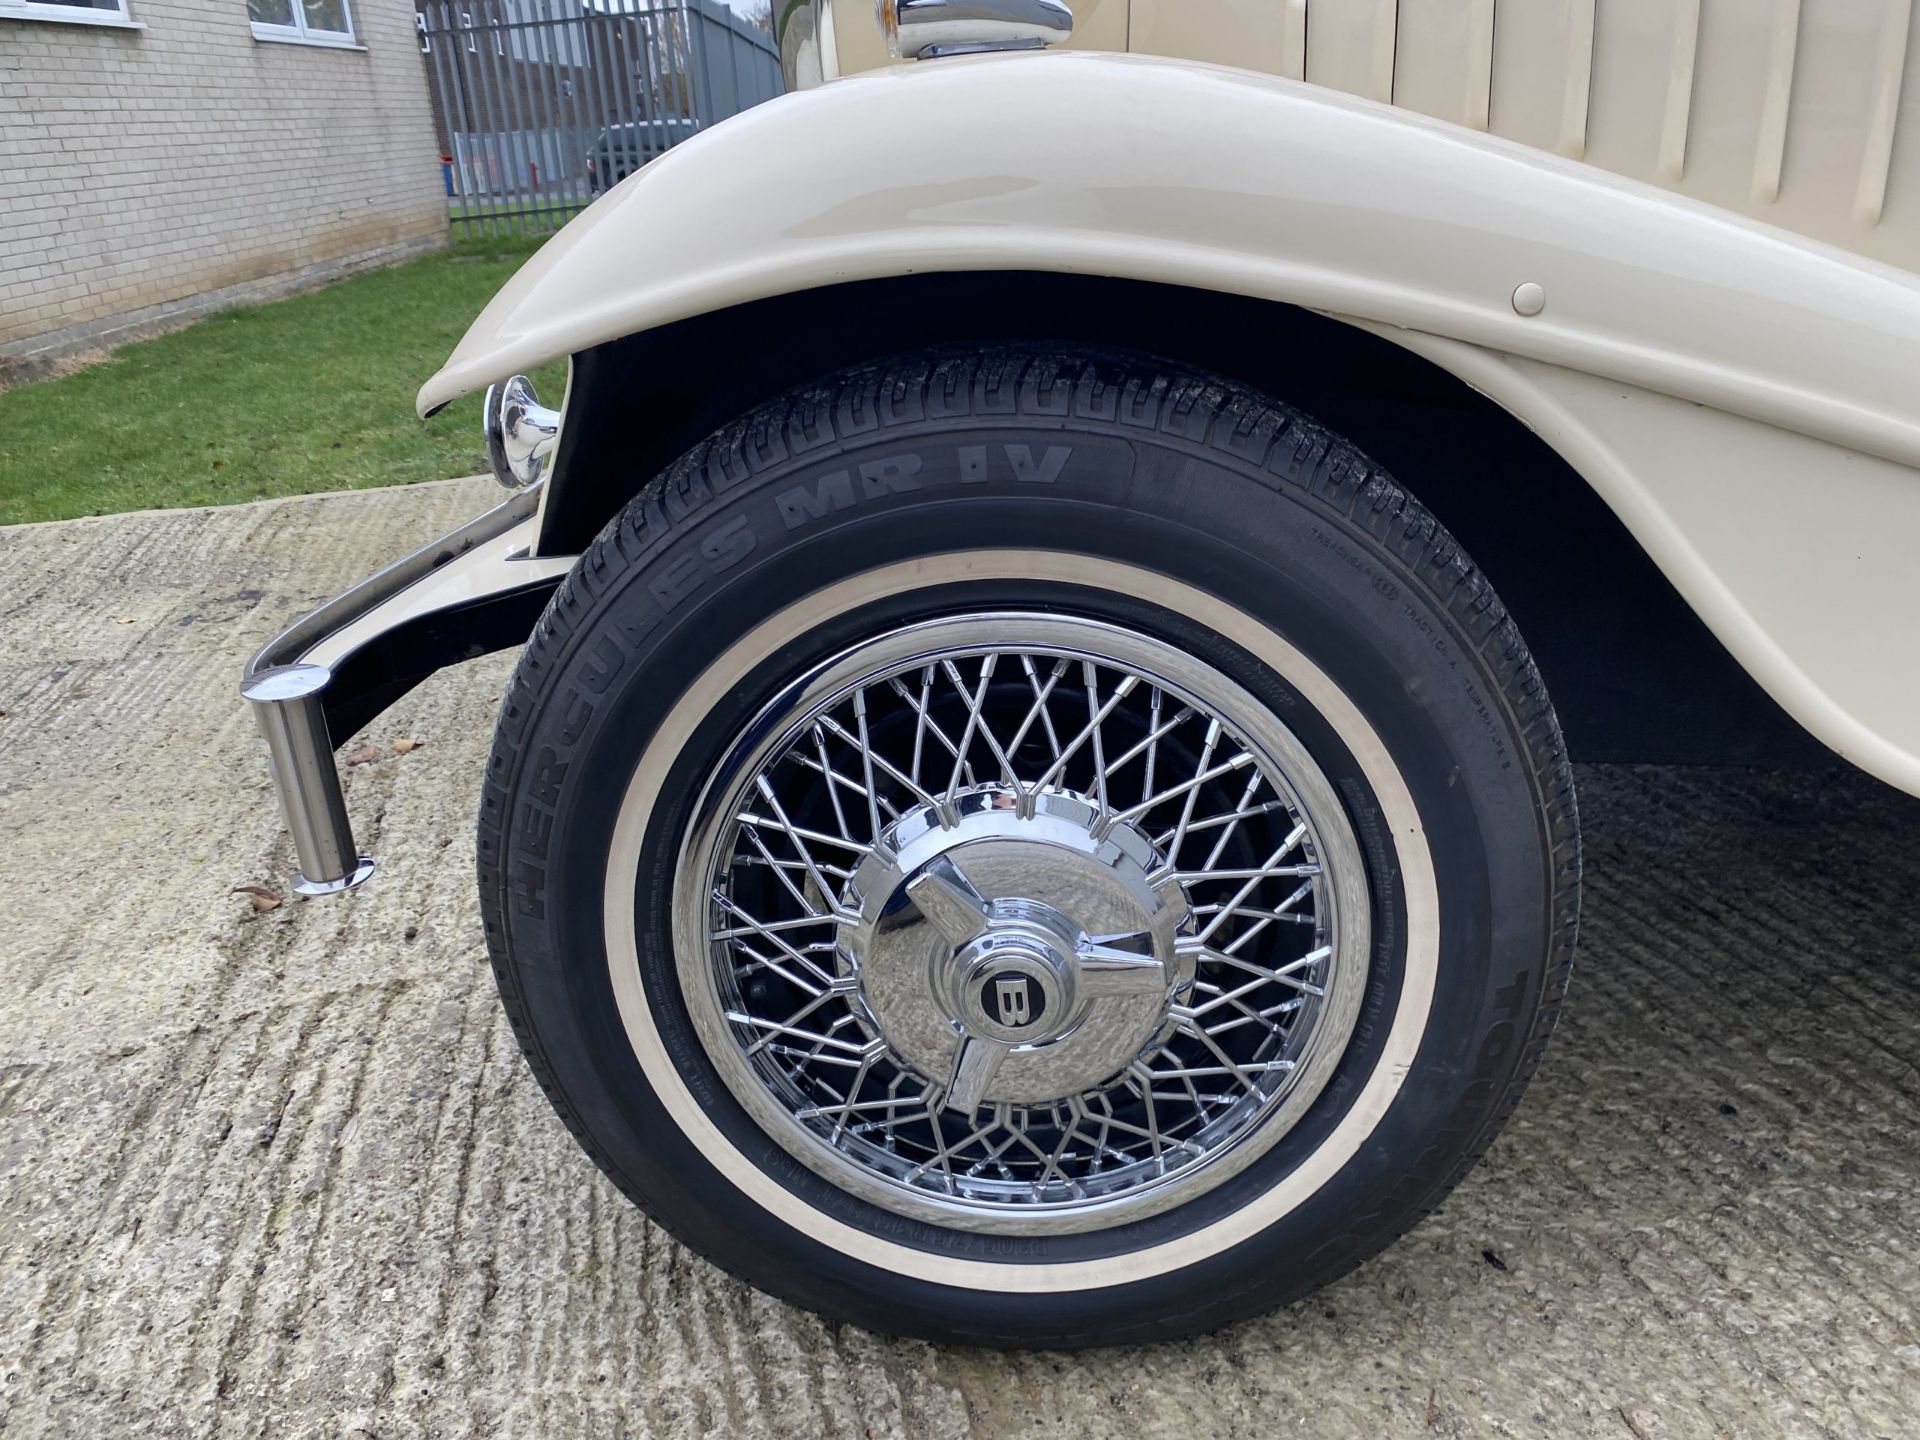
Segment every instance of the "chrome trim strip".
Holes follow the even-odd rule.
[[[245,668],[240,693],[250,703],[267,744],[270,771],[299,862],[293,889],[310,896],[345,892],[366,881],[375,866],[355,845],[326,716],[325,697],[339,663],[380,635],[434,612],[553,581],[570,567],[574,557],[530,557],[541,487],[537,484],[348,589],[288,626],[252,656]]]
[[[245,673],[249,680],[270,667],[301,663],[307,651],[331,634],[374,610],[417,581],[483,543],[534,517],[539,502],[539,487],[529,487],[448,534],[412,552],[331,599],[280,632],[249,660]]]

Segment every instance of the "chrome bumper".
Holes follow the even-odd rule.
[[[334,735],[350,735],[439,667],[525,642],[541,609],[576,557],[532,556],[539,494],[535,486],[372,576],[295,622],[255,654],[246,666],[240,694],[250,703],[267,744],[270,770],[299,863],[292,888],[311,897],[342,892],[365,882],[375,867],[355,843],[334,756]]]

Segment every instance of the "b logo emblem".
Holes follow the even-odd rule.
[[[1027,976],[1001,976],[994,981],[995,1006],[999,1023],[1010,1028],[1019,1028],[1029,1024],[1033,1018],[1031,987]]]

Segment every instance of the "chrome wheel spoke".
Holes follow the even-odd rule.
[[[1300,774],[1333,795],[1292,736],[1226,677],[1166,645],[1091,621],[1023,615],[932,622],[842,654],[825,681],[756,723],[743,760],[692,838],[681,884],[701,883],[702,948],[680,961],[690,1014],[728,1085],[779,1144],[848,1190],[907,1215],[987,1229],[1085,1228],[1175,1204],[1261,1153],[1326,1081],[1300,1078],[1309,1042],[1336,1001],[1349,1029],[1365,967],[1365,923],[1335,914],[1329,870],[1361,863],[1343,820],[1333,850],[1301,802]]]

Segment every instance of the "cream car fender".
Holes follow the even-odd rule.
[[[1242,71],[1145,57],[1060,53],[963,57],[853,77],[758,107],[670,151],[595,204],[521,268],[419,395],[422,413],[505,376],[652,327],[787,292],[918,272],[1016,270],[1117,276],[1294,303],[1361,324],[1427,356],[1517,414],[1582,472],[1753,676],[1820,739],[1882,778],[1920,792],[1920,653],[1911,624],[1920,587],[1874,537],[1911,534],[1920,511],[1920,414],[1912,384],[1920,348],[1920,284],[1913,276],[1629,180],[1409,112]],[[1831,530],[1796,561],[1785,548],[1836,514],[1858,514],[1857,547]]]

